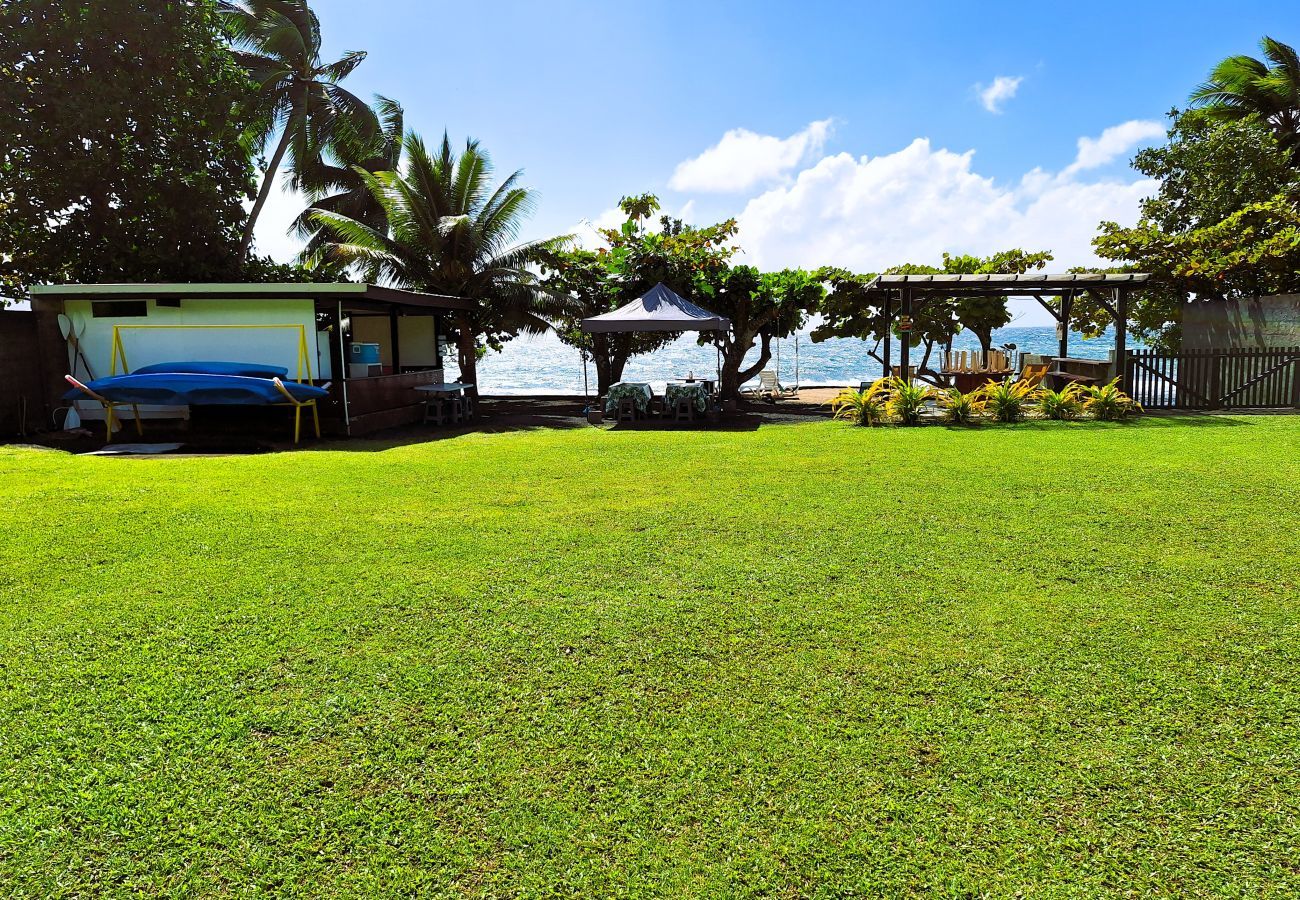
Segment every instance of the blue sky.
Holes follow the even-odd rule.
[[[540,199],[527,236],[570,232],[585,220],[602,220],[622,194],[657,192],[667,210],[701,223],[739,215],[748,260],[765,267],[835,263],[864,271],[899,262],[937,262],[942,250],[985,252],[1010,245],[1054,249],[1062,266],[1089,262],[1088,240],[1099,217],[1131,218],[1148,186],[1126,166],[1134,150],[1156,138],[1165,112],[1181,103],[1219,57],[1254,50],[1261,34],[1300,43],[1300,17],[1293,2],[1032,4],[768,2],[491,2],[448,4],[395,0],[373,3],[315,0],[329,57],[357,48],[371,55],[347,83],[360,95],[387,94],[406,106],[408,127],[432,137],[479,138],[503,173],[520,167]],[[283,257],[293,249],[280,232],[296,201],[278,197],[257,237],[262,250]],[[1000,96],[980,97],[1000,77]]]

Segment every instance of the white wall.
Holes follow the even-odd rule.
[[[146,317],[93,318],[91,301],[87,299],[65,300],[64,309],[78,330],[84,325],[81,346],[95,378],[110,375],[113,326],[303,325],[306,330],[312,377],[331,378],[327,343],[316,336],[315,304],[313,299],[251,300],[183,299],[179,308],[158,307],[155,300],[146,301],[148,312]],[[159,329],[128,327],[119,331],[130,370],[157,363],[183,361],[226,361],[275,365],[287,367],[290,379],[297,376],[300,332],[295,328],[167,328]],[[142,407],[142,416],[173,417],[185,415],[185,408]],[[97,404],[79,403],[83,418],[103,418]],[[86,375],[79,367],[78,377]],[[123,373],[119,359],[118,374]]]

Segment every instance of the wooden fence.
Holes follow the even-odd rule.
[[[1129,394],[1147,409],[1224,409],[1300,407],[1300,347],[1285,348],[1184,350],[1172,354],[1143,349],[1126,353],[1125,386]]]

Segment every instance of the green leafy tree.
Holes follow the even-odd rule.
[[[703,276],[701,302],[710,309],[729,318],[733,324],[727,332],[700,333],[700,344],[711,343],[719,349],[721,356],[719,387],[723,399],[737,398],[741,386],[768,366],[772,357],[772,340],[788,337],[807,323],[808,317],[819,309],[825,290],[819,277],[801,270],[785,270],[773,273],[761,273],[753,267],[740,266],[716,270]],[[745,366],[746,355],[758,345],[758,356],[750,365]]]
[[[142,4],[135,0],[98,0],[94,3],[51,3],[46,0],[8,0],[0,6],[0,257],[0,296],[21,297],[30,285],[49,281],[223,281],[243,277],[239,256],[239,230],[245,216],[241,201],[251,190],[253,169],[230,110],[247,97],[248,82],[226,47],[215,6],[208,2],[162,2]]]
[[[1287,243],[1297,177],[1275,135],[1256,117],[1220,122],[1199,114],[1174,112],[1168,143],[1137,153],[1133,167],[1161,183],[1156,195],[1143,201],[1139,223],[1130,228],[1104,221],[1094,244],[1099,255],[1114,262],[1116,271],[1142,271],[1155,275],[1159,285],[1133,295],[1130,330],[1152,346],[1174,350],[1181,343],[1181,313],[1189,294],[1201,299],[1235,299],[1294,290],[1299,266]],[[1110,315],[1096,299],[1086,295],[1074,302],[1072,322],[1086,334],[1095,335],[1109,325]]]
[[[516,171],[494,187],[490,157],[471,139],[458,157],[445,134],[438,150],[431,153],[419,136],[411,133],[404,141],[406,163],[401,171],[361,173],[365,184],[384,212],[385,228],[378,228],[336,211],[313,209],[311,219],[326,235],[319,256],[358,270],[366,280],[404,288],[456,296],[474,301],[474,309],[453,314],[454,334],[462,379],[477,384],[477,361],[488,348],[496,350],[520,332],[539,333],[550,327],[543,316],[551,313],[532,266],[545,256],[565,249],[568,236],[516,243],[521,224],[534,206],[534,194],[518,184],[522,174]]]
[[[1221,61],[1212,71],[1208,80],[1193,92],[1190,102],[1214,118],[1225,122],[1256,118],[1268,125],[1293,165],[1300,166],[1300,59],[1295,48],[1266,36],[1259,42],[1263,59],[1242,55],[1231,56]]]
[[[660,282],[684,297],[697,298],[716,274],[723,271],[736,248],[732,244],[736,231],[735,220],[697,228],[670,217],[660,217],[658,232],[647,230],[644,222],[659,210],[657,198],[650,194],[622,199],[620,206],[628,218],[619,228],[600,230],[605,246],[595,251],[576,249],[546,255],[543,262],[555,329],[561,340],[591,356],[597,372],[597,391],[602,393],[619,380],[630,357],[656,351],[680,336],[676,333],[585,334],[579,329],[581,319],[608,312],[638,298]]]
[[[305,187],[302,176],[317,169],[322,152],[328,149],[371,139],[379,127],[371,108],[339,84],[367,57],[365,52],[351,51],[331,63],[321,62],[321,34],[318,18],[304,0],[242,0],[221,3],[225,27],[231,36],[236,60],[246,69],[256,88],[243,113],[248,123],[245,137],[254,153],[262,153],[272,138],[279,135],[243,233],[241,252],[247,255],[257,222],[283,160],[288,159],[295,188]]]

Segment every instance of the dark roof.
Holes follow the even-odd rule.
[[[470,301],[453,296],[418,292],[361,283],[145,283],[139,284],[69,284],[36,286],[31,289],[32,297],[67,298],[136,299],[205,299],[244,300],[293,299],[337,300],[344,302],[366,301],[375,304],[420,308],[457,310],[470,309],[474,306]]]
[[[1018,294],[1104,288],[1132,289],[1141,287],[1152,279],[1152,275],[1141,273],[1110,274],[1106,273],[1078,273],[1050,274],[1031,273],[1021,274],[952,275],[948,274],[926,275],[879,275],[867,284],[867,289],[880,291],[907,288],[916,293]]]

